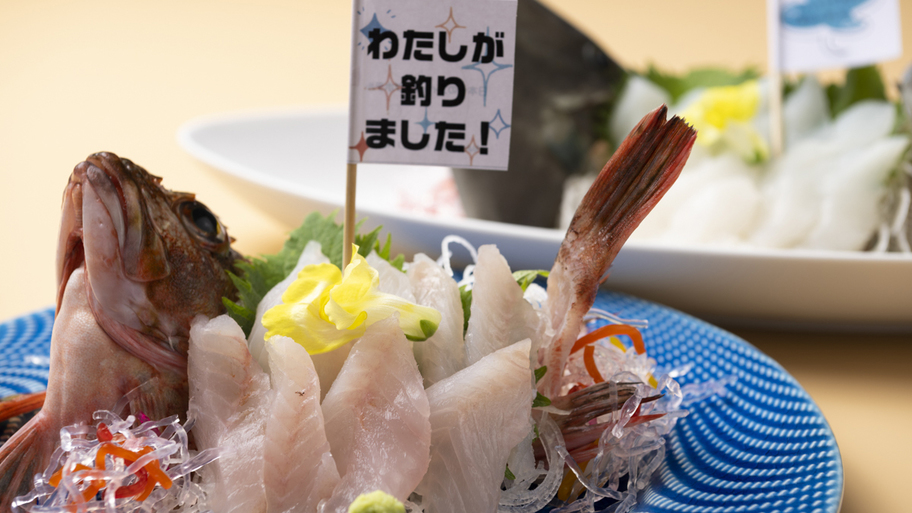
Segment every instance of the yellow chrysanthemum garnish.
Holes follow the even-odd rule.
[[[751,121],[757,113],[760,102],[760,91],[757,81],[751,80],[738,85],[707,88],[698,99],[685,108],[680,115],[698,131],[697,143],[715,150],[730,149],[749,162],[759,162],[767,159],[769,155],[767,143],[753,127]]]
[[[367,326],[398,313],[400,326],[408,339],[414,341],[423,341],[435,333],[441,320],[441,314],[435,309],[414,304],[400,297],[378,291],[379,275],[357,251],[356,245],[352,261],[343,272],[333,264],[315,264],[304,267],[282,296],[283,303],[272,308],[263,315],[262,322],[267,331],[266,340],[275,335],[288,336],[301,345],[312,355],[328,352],[362,336]]]

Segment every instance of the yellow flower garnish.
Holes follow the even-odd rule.
[[[404,504],[399,501],[394,497],[380,490],[360,495],[349,506],[348,513],[405,513],[405,509]]]
[[[282,295],[282,303],[265,312],[262,319],[263,325],[267,329],[266,340],[275,335],[288,336],[301,345],[311,354],[316,354],[328,352],[362,336],[367,326],[399,312],[399,324],[408,339],[414,341],[423,341],[435,333],[441,320],[441,314],[435,309],[414,304],[392,294],[386,294],[379,291],[379,275],[357,251],[356,245],[352,261],[343,271],[331,264],[315,264],[304,267],[296,279]]]
[[[760,93],[758,83],[752,80],[739,85],[707,88],[701,96],[687,107],[681,114],[698,131],[697,143],[718,150],[728,148],[749,162],[759,162],[768,158],[769,151],[765,141],[750,123],[757,113],[760,101]]]

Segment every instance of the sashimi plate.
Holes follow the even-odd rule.
[[[656,301],[715,322],[744,325],[912,332],[912,255],[844,251],[786,250],[671,245],[629,241],[614,261],[607,283],[608,288]],[[246,201],[293,228],[312,210],[328,214],[341,208],[344,202],[347,117],[345,108],[298,108],[273,111],[215,115],[190,121],[180,128],[177,140],[188,153],[215,170]],[[550,269],[564,235],[564,231],[460,217],[451,204],[459,201],[449,168],[366,164],[359,166],[357,204],[359,217],[367,217],[365,229],[381,225],[394,236],[395,250],[409,255],[415,252],[439,254],[441,240],[448,234],[461,235],[476,247],[493,242],[515,269]]]
[[[634,512],[704,513],[728,511],[800,512],[838,513],[843,491],[843,469],[836,440],[820,410],[807,393],[780,365],[745,341],[710,324],[661,305],[621,293],[601,291],[594,306],[626,318],[647,319],[650,327],[642,332],[649,355],[655,358],[660,368],[678,368],[691,363],[693,368],[678,380],[683,385],[737,377],[724,396],[714,396],[687,406],[691,414],[679,421],[666,440],[666,459],[640,495]],[[46,388],[53,308],[0,323],[0,396],[37,391]]]

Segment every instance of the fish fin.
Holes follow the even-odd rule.
[[[36,392],[37,393],[26,394],[19,396],[14,399],[7,399],[0,402],[0,423],[10,418],[36,410],[43,406],[46,394],[46,391]]]
[[[537,385],[539,391],[553,399],[559,395],[563,371],[574,343],[579,335],[580,322],[595,300],[599,286],[625,241],[676,180],[688,158],[696,137],[696,131],[677,115],[666,121],[667,107],[663,105],[642,119],[615,151],[587,192],[573,217],[548,278],[548,308],[556,335],[547,348],[543,361],[550,370]]]
[[[570,224],[557,261],[583,261],[580,270],[585,268],[595,275],[586,280],[595,293],[595,285],[601,281],[611,263],[625,241],[675,181],[687,160],[696,137],[696,131],[677,115],[666,121],[667,107],[663,105],[642,119],[623,142],[606,164],[583,199]]]
[[[45,416],[39,413],[21,428],[8,440],[0,448],[0,511],[10,511],[13,499],[18,496],[27,494],[32,488],[33,476],[44,471],[50,460],[55,444],[48,444],[46,440],[56,440],[52,436],[50,424]]]

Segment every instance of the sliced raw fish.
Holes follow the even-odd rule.
[[[262,321],[263,314],[268,310],[282,303],[282,296],[285,291],[296,279],[300,271],[307,265],[329,263],[329,259],[323,254],[321,244],[316,241],[310,241],[306,245],[296,265],[289,275],[267,292],[257,307],[255,321],[248,338],[250,351],[262,368],[268,371],[268,359],[265,348],[265,335],[268,330],[263,326]]]
[[[346,362],[322,404],[327,436],[342,480],[322,508],[321,512],[346,512],[350,503],[360,494],[382,490],[402,501],[406,500],[425,474],[428,465],[431,438],[428,401],[420,374],[408,341],[398,325],[398,315],[369,326],[363,337],[356,341]]]
[[[323,254],[321,244],[316,241],[309,241],[305,247],[295,267],[287,277],[267,293],[257,307],[255,322],[248,339],[251,353],[264,370],[269,371],[269,364],[265,346],[265,335],[267,330],[262,323],[263,313],[282,302],[282,295],[305,266],[325,263],[329,263],[329,259]],[[340,369],[351,348],[351,344],[347,344],[334,351],[311,356],[312,361],[320,380],[321,400],[329,389]]]
[[[430,386],[465,367],[464,314],[458,286],[454,279],[436,262],[423,254],[417,254],[408,270],[408,276],[417,304],[437,309],[443,316],[436,332],[425,341],[413,344],[413,350],[426,387]]]
[[[422,497],[422,505],[426,513],[470,512],[487,513],[496,511],[507,461],[513,448],[527,436],[532,428],[531,407],[535,395],[532,385],[532,375],[528,356],[532,344],[528,339],[497,351],[427,389],[428,398],[431,410],[432,446],[431,462],[426,475],[416,490]]]
[[[265,468],[264,480],[269,512],[314,512],[321,500],[329,498],[340,479],[326,436],[320,398],[319,380],[310,357],[305,349],[288,337],[274,335],[266,345],[271,372],[271,379],[275,396],[267,422],[264,449]]]
[[[541,344],[541,338],[545,323],[540,322],[538,314],[530,303],[523,298],[523,291],[514,278],[506,260],[494,245],[485,245],[478,249],[478,260],[474,272],[475,284],[472,290],[471,315],[465,337],[466,355],[466,364],[471,365],[490,353],[528,338],[532,341],[532,348],[537,351]]]
[[[217,448],[221,451],[219,459],[203,468],[206,482],[213,487],[209,493],[212,510],[220,512],[260,512],[266,510],[266,495],[263,483],[264,473],[263,447],[265,436],[265,427],[272,395],[268,376],[252,358],[243,331],[234,320],[225,315],[209,320],[199,316],[191,323],[188,359],[188,375],[190,388],[189,417],[197,420],[193,430],[198,449]]]
[[[386,260],[378,256],[375,252],[371,252],[366,258],[367,263],[378,272],[379,278],[379,284],[378,288],[381,292],[395,295],[415,304],[415,297],[412,292],[412,287],[407,274],[394,267]]]

